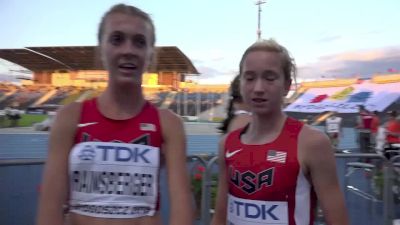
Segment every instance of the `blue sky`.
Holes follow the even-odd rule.
[[[400,70],[400,32],[398,28],[400,0],[338,0],[332,1],[310,0],[268,0],[262,7],[261,26],[263,38],[273,38],[287,47],[299,65],[299,78],[338,77],[346,77],[355,75],[368,76],[375,73],[385,72],[390,68]],[[205,82],[228,82],[237,71],[240,58],[244,50],[256,40],[257,18],[257,8],[254,0],[134,0],[121,2],[137,6],[152,15],[156,28],[158,46],[177,46],[191,59],[202,74],[199,78]],[[122,1],[100,0],[94,1],[70,0],[66,1],[48,0],[0,0],[0,48],[16,48],[42,46],[73,46],[96,45],[96,36],[98,24],[103,13],[113,5]],[[5,62],[0,62],[0,73],[5,74],[11,66]]]

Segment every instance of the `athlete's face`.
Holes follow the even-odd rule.
[[[149,23],[138,17],[120,13],[115,13],[108,16],[104,24],[104,31],[102,35],[100,46],[101,54],[101,58],[105,67],[109,71],[110,81],[113,82],[133,82],[139,85],[141,84],[143,73],[150,63],[154,48],[151,43],[152,33],[152,29]]]
[[[290,80],[285,80],[283,71],[281,55],[275,52],[259,51],[255,51],[248,53],[243,62],[240,86],[244,102],[249,106],[254,114],[267,114],[280,111],[283,103],[283,99],[289,90],[290,86]]]

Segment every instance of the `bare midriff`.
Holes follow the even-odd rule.
[[[147,216],[136,218],[105,218],[93,217],[81,215],[75,213],[71,213],[67,216],[65,225],[161,225],[161,216],[159,212],[158,212],[153,216]]]

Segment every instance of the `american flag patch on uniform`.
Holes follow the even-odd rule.
[[[156,128],[154,124],[148,123],[140,123],[140,130],[145,131],[156,131]]]
[[[287,153],[282,151],[273,150],[269,150],[267,153],[267,156],[266,161],[281,163],[285,163],[286,161]]]

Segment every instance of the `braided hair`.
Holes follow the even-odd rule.
[[[239,73],[233,80],[230,85],[229,92],[229,99],[228,104],[226,109],[227,115],[227,116],[222,122],[221,126],[218,127],[218,129],[221,133],[225,134],[227,131],[230,123],[234,117],[235,116],[234,111],[234,103],[239,102],[240,104],[243,100],[242,97],[240,93],[240,75]]]

